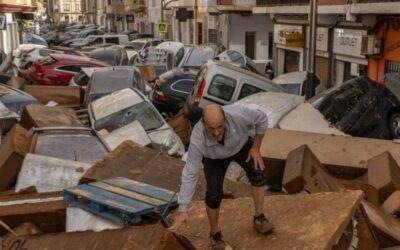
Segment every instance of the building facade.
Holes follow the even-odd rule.
[[[24,20],[33,20],[34,18],[33,12],[36,10],[36,0],[0,0],[0,13],[1,19],[5,21],[3,26],[0,30],[0,49],[9,54],[13,50],[18,47],[22,39],[22,34],[23,24],[22,26]]]
[[[389,53],[385,54],[384,46],[389,47],[395,36],[394,28],[389,28],[390,33],[382,31],[389,26],[380,21],[394,15],[400,15],[400,1],[360,0],[355,1],[339,0],[335,1],[327,0],[318,0],[318,25],[316,39],[316,72],[327,87],[340,84],[354,77],[368,74],[372,79],[377,79],[384,73],[386,69],[397,70],[398,59],[393,55],[394,50]],[[308,23],[309,0],[280,1],[270,0],[257,0],[257,6],[253,8],[253,14],[269,15],[274,27],[274,33],[273,58],[275,75],[278,75],[295,71],[302,71],[307,70],[308,43],[307,39],[309,30]],[[295,36],[303,42],[295,44],[291,42]]]

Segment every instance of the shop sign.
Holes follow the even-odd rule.
[[[316,49],[317,51],[321,51],[328,52],[328,43],[329,33],[329,29],[325,27],[317,27],[316,44]],[[309,38],[309,27],[307,27],[307,36],[306,38],[307,42],[306,46],[309,47],[308,36]]]
[[[302,26],[290,25],[275,24],[274,27],[274,43],[285,45],[286,45],[286,38],[288,34],[303,34],[303,31]],[[304,40],[303,43],[304,45]]]
[[[365,56],[361,55],[362,47],[362,37],[368,34],[366,30],[362,30],[348,29],[337,28],[334,32],[334,36],[333,53],[338,54],[352,56],[356,57],[365,58]]]
[[[304,43],[305,43],[304,39],[304,35],[299,33],[291,33],[286,35],[286,41],[285,46],[288,47],[304,47]]]

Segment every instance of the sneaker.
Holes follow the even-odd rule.
[[[258,232],[262,234],[266,234],[271,232],[274,228],[274,226],[265,218],[264,214],[261,214],[257,216],[254,216],[253,223],[253,228]]]
[[[212,249],[217,250],[224,250],[227,246],[228,248],[228,243],[227,245],[223,239],[223,236],[221,232],[216,232],[218,233],[212,234],[210,232],[210,237]]]

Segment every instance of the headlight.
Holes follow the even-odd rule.
[[[175,138],[177,137],[173,134],[169,134],[163,141],[161,148],[161,151],[168,154],[169,155],[178,155],[180,156],[184,154],[184,148],[182,143],[179,138]]]

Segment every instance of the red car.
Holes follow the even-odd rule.
[[[34,84],[43,85],[68,85],[71,78],[80,71],[81,67],[101,67],[112,66],[104,62],[86,57],[77,56],[73,55],[59,54],[52,54],[48,56],[38,60],[34,62],[28,73],[28,77]]]

